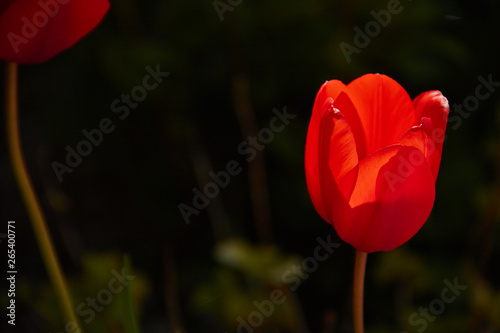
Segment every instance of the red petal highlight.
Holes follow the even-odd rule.
[[[431,211],[435,197],[434,180],[433,175],[422,153],[415,147],[393,146],[377,151],[360,162],[357,181],[348,205],[333,211],[333,224],[341,238],[359,250],[365,252],[388,251],[405,243],[423,226]]]
[[[105,0],[61,0],[53,1],[15,0],[0,16],[0,58],[8,61],[20,63],[36,63],[46,61],[62,51],[70,47],[87,34],[100,22],[109,8],[109,2]]]
[[[416,117],[415,110],[411,99],[405,90],[394,80],[385,75],[377,74],[367,74],[351,82],[345,90],[352,101],[358,113],[359,118],[364,131],[366,146],[366,153],[370,154],[378,150],[396,143],[409,128],[418,124],[420,119]]]

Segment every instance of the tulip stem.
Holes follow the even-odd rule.
[[[7,137],[10,156],[14,174],[23,200],[26,206],[42,257],[55,292],[62,307],[66,320],[78,326],[78,322],[74,312],[65,279],[60,266],[43,214],[32,183],[30,179],[22,153],[19,129],[18,112],[17,79],[17,64],[13,63],[8,63],[6,73],[6,113]]]
[[[354,269],[353,288],[353,311],[354,333],[364,333],[363,318],[363,302],[364,286],[366,263],[367,257],[367,253],[358,250],[356,253]]]

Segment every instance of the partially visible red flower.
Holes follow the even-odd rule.
[[[87,34],[100,22],[110,7],[108,0],[0,0],[0,59],[11,62],[22,63],[36,63],[48,60],[60,52],[70,47]]]
[[[315,101],[307,135],[305,154],[305,166],[307,187],[314,206],[323,219],[332,224],[341,238],[362,252],[388,251],[405,243],[422,227],[431,212],[435,196],[435,183],[438,173],[449,109],[448,100],[438,91],[424,92],[412,101],[406,91],[394,80],[384,75],[376,74],[367,74],[346,85],[337,80],[328,81],[320,88]]]

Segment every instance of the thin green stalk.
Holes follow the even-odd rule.
[[[74,323],[78,326],[78,321],[73,309],[65,278],[62,272],[39,202],[36,195],[26,167],[22,152],[20,139],[18,115],[17,76],[17,64],[13,63],[8,63],[6,73],[6,90],[7,138],[13,171],[22,197],[27,209],[43,260],[56,295],[63,310],[66,320]]]
[[[354,332],[357,333],[364,333],[363,318],[363,301],[364,287],[365,273],[367,257],[367,253],[360,251],[356,251],[356,254],[354,270],[353,291],[353,310]]]
[[[136,314],[134,310],[134,304],[133,302],[132,287],[130,283],[126,288],[123,299],[122,303],[123,307],[123,311],[124,329],[126,333],[140,333],[139,327],[137,323]],[[123,255],[123,262],[125,269],[125,275],[131,275],[131,268],[130,259],[128,255]]]

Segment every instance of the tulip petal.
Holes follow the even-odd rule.
[[[335,100],[336,98],[340,93],[342,91],[346,88],[346,85],[342,82],[338,80],[331,80],[326,82],[325,82],[323,91],[320,90],[319,94],[323,94],[327,97],[326,98],[330,97],[334,99]],[[324,98],[325,97],[319,96],[320,98]]]
[[[332,175],[329,171],[328,164],[328,154],[330,143],[328,139],[333,131],[333,123],[330,118],[332,112],[328,112],[328,106],[325,102],[325,112],[322,112],[322,118],[319,123],[319,127],[317,132],[313,133],[309,131],[306,146],[305,158],[306,174],[306,182],[311,199],[315,208],[324,220],[331,221],[331,216],[325,208],[326,202],[331,202],[332,199],[327,190],[336,185]],[[317,147],[312,145],[313,142],[317,143]]]
[[[428,164],[430,166],[432,162],[432,159],[436,150],[435,144],[430,135],[432,128],[432,119],[423,116],[421,125],[413,127],[406,132],[398,142],[399,145],[407,146],[411,146],[416,148],[420,150],[425,157]]]
[[[0,14],[0,58],[8,61],[20,63],[36,63],[46,61],[62,51],[70,47],[87,34],[100,22],[109,8],[109,2],[105,0],[80,0],[50,1],[16,0]]]
[[[329,151],[322,151],[322,153],[328,153],[328,163],[329,169],[324,171],[332,174],[336,185],[346,201],[350,197],[355,185],[357,173],[352,170],[357,170],[358,162],[359,161],[355,138],[350,125],[341,112],[332,105],[330,111],[325,114],[325,120],[329,123],[333,123],[333,129],[331,130],[330,139]],[[325,202],[329,206],[333,203]],[[325,177],[321,173],[320,177]]]
[[[328,155],[330,141],[331,129],[325,138],[322,133],[325,132],[325,128],[322,129],[322,119],[324,115],[330,107],[330,104],[326,103],[327,99],[336,97],[346,86],[340,81],[336,80],[332,80],[324,83],[321,87],[316,97],[307,134],[305,150],[305,165],[306,181],[312,202],[319,214],[327,221],[326,214],[324,209],[322,192],[321,190],[324,180],[320,179],[319,158],[325,154],[320,154],[320,145],[326,140],[328,144],[328,148],[322,147],[327,150],[326,156]],[[328,160],[325,161],[327,166]]]
[[[430,158],[430,165],[434,175],[435,180],[437,179],[441,158],[443,145],[449,112],[449,105],[447,99],[438,91],[429,91],[421,94],[417,97],[413,101],[417,116],[422,118],[427,117],[432,121],[432,128],[428,130],[430,138],[434,141],[435,150]]]
[[[377,74],[367,74],[349,83],[344,91],[349,95],[358,113],[364,133],[366,145],[366,153],[370,154],[385,147],[395,144],[408,129],[418,124],[420,120],[416,115],[414,107],[410,97],[404,89],[394,80],[385,75]]]
[[[434,177],[425,157],[419,149],[412,147],[393,145],[369,155],[359,163],[357,181],[351,197],[346,205],[336,205],[336,209],[332,213],[334,226],[341,238],[359,250],[364,252],[389,251],[401,245],[410,239],[423,226],[431,211],[435,196]],[[414,164],[410,161],[421,161]]]
[[[355,141],[359,160],[363,159],[366,155],[366,143],[364,131],[356,108],[349,96],[346,92],[342,91],[338,96],[334,103],[335,108],[339,110],[345,118],[349,124],[353,134]]]

